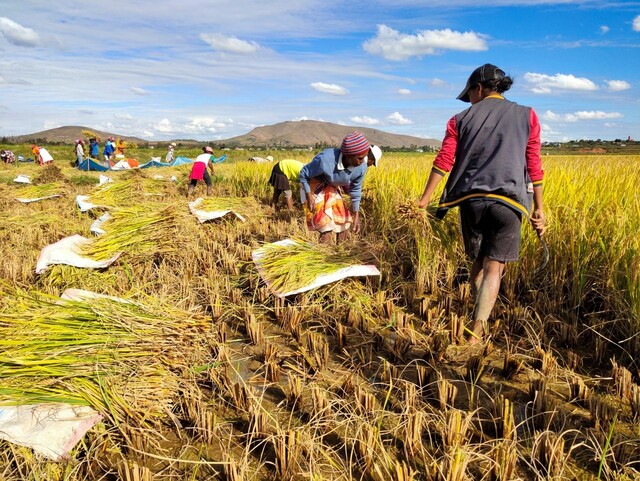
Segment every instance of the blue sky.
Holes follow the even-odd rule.
[[[0,0],[0,135],[21,135],[65,125],[79,125],[157,141],[182,138],[217,140],[244,134],[256,127],[290,120],[313,119],[441,140],[447,120],[468,105],[455,99],[472,70],[483,63],[495,63],[515,80],[506,98],[534,108],[541,119],[544,141],[564,141],[572,139],[640,139],[640,1],[602,0],[375,0],[346,2],[334,0],[156,0],[150,2],[75,0]]]

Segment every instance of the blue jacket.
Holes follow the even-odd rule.
[[[354,212],[358,212],[361,198],[362,186],[367,169],[367,162],[363,162],[360,166],[347,168],[342,165],[342,158],[340,149],[336,148],[332,148],[324,150],[315,156],[311,162],[303,166],[300,172],[300,182],[306,194],[310,193],[310,187],[309,183],[312,178],[317,178],[322,183],[331,185],[337,187],[347,187],[351,200],[352,208]]]

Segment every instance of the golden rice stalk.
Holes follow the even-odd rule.
[[[89,200],[95,204],[107,207],[125,207],[138,204],[150,196],[163,196],[170,193],[175,187],[172,183],[161,179],[152,179],[137,170],[130,174],[127,171],[128,176],[115,182],[109,182],[97,187],[93,193],[89,195]]]
[[[64,402],[89,405],[103,414],[109,414],[115,422],[124,421],[142,424],[163,418],[177,399],[180,385],[192,366],[203,365],[209,358],[213,341],[208,335],[210,321],[166,304],[141,304],[105,298],[76,301],[66,300],[36,292],[26,292],[0,286],[3,301],[0,313],[0,404],[20,404],[42,402]]]
[[[82,133],[86,138],[91,139],[89,138],[94,138],[99,142],[101,141],[101,137],[100,139],[99,135],[92,131],[87,129],[88,130],[82,130]]]
[[[325,274],[329,274],[344,268],[362,263],[357,257],[340,246],[322,245],[316,244],[300,239],[294,239],[292,244],[265,244],[260,248],[261,256],[257,262],[260,273],[265,282],[276,292],[290,292],[311,284],[318,277]]]
[[[259,203],[255,197],[204,197],[198,205],[198,210],[209,211],[232,211],[246,217],[256,217],[256,215],[264,214]]]
[[[91,242],[82,246],[81,252],[88,257],[98,260],[109,259],[118,253],[123,251],[133,255],[143,255],[147,254],[164,255],[175,252],[180,246],[179,240],[184,234],[180,226],[180,221],[185,218],[186,213],[176,205],[170,205],[159,208],[151,209],[145,206],[118,209],[111,212],[111,218],[102,226],[106,233],[91,239]]]
[[[15,197],[23,199],[33,199],[51,196],[54,195],[60,195],[64,193],[64,186],[59,183],[47,183],[49,184],[35,185],[29,185],[20,188],[15,191]]]

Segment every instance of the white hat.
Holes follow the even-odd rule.
[[[176,143],[174,142],[175,143],[171,143],[172,148],[173,147],[176,147]]]
[[[265,158],[269,161],[273,161],[275,159],[270,155]]]
[[[371,144],[370,149],[373,155],[374,160],[373,165],[377,167],[379,161],[382,156],[382,150],[376,145],[372,145]]]

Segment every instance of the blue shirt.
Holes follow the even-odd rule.
[[[303,166],[300,172],[300,182],[306,194],[310,192],[310,187],[309,183],[312,178],[317,178],[320,182],[337,187],[347,187],[351,200],[352,208],[354,212],[358,212],[361,198],[362,185],[367,168],[367,161],[356,167],[345,167],[342,162],[342,155],[340,149],[336,148],[332,148],[324,150],[315,156],[311,162]]]

